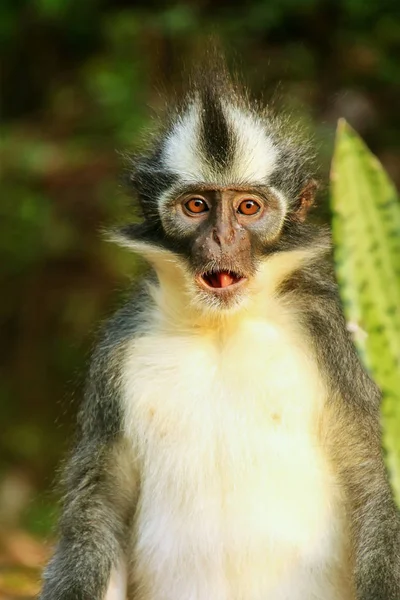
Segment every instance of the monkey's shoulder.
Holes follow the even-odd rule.
[[[347,407],[357,412],[372,412],[377,419],[381,397],[381,393],[363,365],[357,352],[354,342],[354,336],[366,334],[357,323],[347,323],[343,312],[332,262],[322,257],[291,274],[282,284],[280,290],[282,297],[289,298],[293,309],[297,311],[306,335],[317,359],[324,378],[329,381],[330,395],[341,398]]]
[[[123,380],[125,357],[129,349],[129,345],[144,325],[145,319],[143,307],[147,304],[147,292],[143,286],[132,292],[123,306],[102,326],[96,347],[93,352],[87,377],[84,398],[78,418],[79,424],[84,433],[107,439],[113,438],[121,431],[123,415],[123,410],[121,400],[121,384]]]
[[[145,326],[147,310],[150,302],[149,294],[147,288],[147,280],[144,280],[140,286],[129,291],[129,294],[122,306],[109,318],[103,323],[100,329],[96,345],[92,355],[88,380],[97,378],[102,373],[106,375],[111,371],[115,372],[115,366],[119,373],[121,365],[120,360],[126,350],[126,348],[130,341],[136,337]]]

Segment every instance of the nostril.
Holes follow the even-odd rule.
[[[213,239],[220,247],[221,245],[221,241],[216,229],[214,229],[213,232]]]

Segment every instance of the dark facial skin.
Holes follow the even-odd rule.
[[[296,200],[290,202],[280,193],[265,185],[228,186],[224,187],[213,185],[171,186],[168,199],[158,206],[156,214],[140,223],[125,226],[117,233],[124,238],[165,248],[183,258],[193,275],[194,281],[206,301],[210,298],[221,301],[220,306],[228,306],[241,295],[246,283],[254,276],[261,260],[266,256],[281,251],[291,250],[313,244],[316,233],[315,228],[304,222],[308,209],[312,205],[316,184],[311,180],[305,186]]]
[[[279,233],[284,217],[284,206],[265,188],[244,189],[195,189],[183,194],[175,201],[173,210],[169,211],[170,227],[174,235],[176,231],[188,241],[189,261],[199,285],[215,293],[221,293],[228,288],[232,291],[240,286],[255,273],[257,258],[261,256],[263,246],[276,238]]]

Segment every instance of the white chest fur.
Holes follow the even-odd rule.
[[[343,590],[334,580],[335,563],[341,560],[343,528],[339,506],[339,493],[318,436],[318,421],[325,399],[325,390],[311,356],[306,355],[305,346],[283,318],[279,324],[249,317],[230,329],[189,331],[166,335],[161,331],[133,341],[129,352],[125,388],[126,413],[125,430],[139,456],[142,471],[140,498],[134,533],[134,576],[139,600],[345,600]]]

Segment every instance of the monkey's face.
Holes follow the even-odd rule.
[[[198,297],[206,303],[223,307],[228,307],[238,303],[246,294],[247,285],[255,275],[259,263],[265,252],[265,247],[278,237],[285,217],[285,203],[277,194],[262,186],[252,188],[240,189],[241,187],[213,189],[201,187],[189,189],[163,204],[161,214],[163,226],[172,244],[176,243],[187,262]]]
[[[264,270],[266,255],[307,245],[307,229],[301,226],[314,195],[315,185],[308,171],[307,145],[296,145],[280,124],[264,112],[259,113],[256,106],[249,106],[245,98],[240,98],[233,90],[227,94],[207,78],[203,88],[189,95],[181,113],[175,115],[149,155],[136,158],[133,172],[130,177],[143,215],[142,224],[123,227],[117,238],[142,254],[153,264],[160,281],[168,282],[170,298],[179,288],[185,291],[185,301],[194,302],[202,307],[227,308],[238,306],[257,286],[257,275]]]

